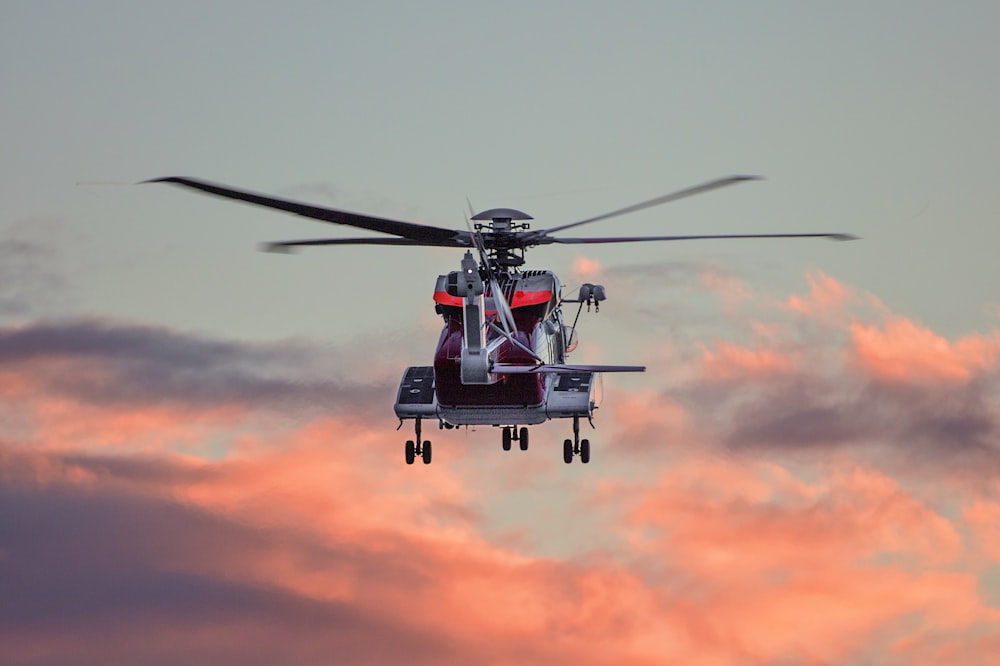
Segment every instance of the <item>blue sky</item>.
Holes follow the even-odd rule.
[[[545,225],[562,223],[727,173],[757,173],[769,180],[608,223],[601,231],[853,231],[866,241],[849,246],[810,243],[692,244],[601,249],[606,263],[697,257],[788,281],[812,264],[866,287],[930,325],[954,333],[993,325],[997,303],[993,294],[996,197],[990,180],[1000,94],[989,82],[997,48],[990,32],[996,10],[991,3],[965,3],[957,9],[933,3],[729,4],[709,7],[664,3],[581,3],[570,12],[557,4],[513,3],[490,9],[449,2],[416,7],[391,3],[121,4],[7,3],[3,24],[3,190],[8,227],[30,218],[59,218],[68,228],[57,231],[80,309],[150,314],[145,293],[153,289],[171,322],[216,329],[196,313],[213,300],[246,302],[231,314],[240,329],[283,334],[250,311],[252,304],[288,319],[286,334],[326,326],[318,314],[285,309],[280,302],[309,284],[338,282],[377,262],[413,267],[413,288],[392,299],[405,320],[427,311],[416,307],[435,274],[451,268],[447,256],[385,249],[310,253],[294,260],[252,254],[257,240],[327,233],[323,226],[155,188],[99,189],[74,187],[78,180],[134,181],[162,175],[191,175],[374,213],[461,227],[466,194],[477,207],[517,204]],[[532,260],[563,269],[571,251],[542,250]],[[216,276],[235,271],[244,294],[225,289]],[[121,289],[114,265],[126,267],[134,290]],[[374,276],[369,282],[382,293],[391,281]]]

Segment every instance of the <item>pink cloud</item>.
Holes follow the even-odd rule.
[[[562,466],[552,425],[532,430],[532,450],[500,461],[495,431],[464,434],[432,430],[436,461],[429,467],[402,464],[402,440],[391,419],[363,418],[349,409],[287,419],[275,401],[297,391],[297,365],[269,376],[242,372],[258,369],[257,356],[223,345],[233,362],[192,376],[174,373],[173,356],[140,367],[163,373],[141,400],[110,389],[135,376],[107,343],[96,356],[39,354],[29,361],[13,353],[0,368],[0,394],[19,423],[0,438],[0,598],[31,598],[28,610],[0,609],[0,641],[13,661],[180,662],[182,658],[236,664],[248,661],[645,664],[650,663],[975,663],[999,642],[1000,612],[984,598],[984,573],[1000,558],[996,499],[979,485],[942,499],[916,479],[878,467],[860,448],[811,449],[811,456],[738,454],[719,446],[747,413],[782,416],[757,430],[761,438],[781,431],[802,449],[813,445],[798,436],[848,419],[861,425],[850,441],[909,431],[864,426],[924,417],[936,390],[986,376],[996,365],[997,339],[985,335],[948,341],[901,318],[849,327],[838,316],[804,347],[791,321],[757,326],[753,343],[705,342],[699,359],[677,352],[683,372],[665,375],[668,389],[611,390],[598,415],[606,450],[590,465]],[[850,289],[820,274],[795,317],[818,318],[854,307]],[[125,339],[153,340],[152,354],[163,354],[163,341],[182,359],[215,358],[216,342],[130,329]],[[875,376],[926,382],[919,394],[883,387],[882,401],[858,399],[859,377],[844,351]],[[742,304],[773,313],[775,301],[723,282],[715,284]],[[205,391],[204,379],[237,380],[241,391]],[[934,486],[960,487],[954,471],[943,465]],[[985,416],[976,436],[988,446],[992,434]],[[82,381],[69,391],[57,379],[68,372]],[[571,520],[587,538],[568,539]],[[899,413],[877,414],[891,398]],[[350,386],[336,395],[353,406]],[[101,343],[107,332],[83,329]],[[818,369],[813,358],[835,361]]]
[[[596,259],[580,255],[574,259],[571,270],[573,277],[578,280],[588,280],[597,277],[604,269],[603,265]]]
[[[792,370],[795,361],[793,357],[760,347],[753,349],[726,342],[717,342],[712,348],[702,347],[702,371],[707,380],[727,380],[786,374]]]
[[[790,311],[805,315],[817,315],[839,311],[853,298],[851,290],[833,278],[819,271],[805,273],[810,288],[809,294],[803,298],[794,294],[789,297],[785,303],[786,308]]]
[[[971,533],[977,547],[985,562],[995,566],[1000,566],[1000,503],[983,498],[979,498],[965,508],[962,516]]]
[[[166,403],[129,406],[87,403],[68,395],[60,395],[51,391],[51,384],[63,373],[76,381],[93,380],[95,386],[111,380],[97,363],[78,364],[60,360],[45,360],[0,371],[0,390],[4,397],[3,411],[8,412],[8,435],[23,441],[33,442],[36,447],[60,447],[79,450],[164,451],[199,451],[206,440],[227,436],[251,419],[252,411],[236,403],[214,402],[195,407]]]
[[[807,662],[853,661],[865,653],[867,642],[887,636],[911,636],[945,627],[960,634],[1000,620],[1000,612],[987,606],[980,596],[975,574],[955,572],[955,566],[970,557],[954,524],[902,490],[893,480],[871,469],[844,467],[820,483],[802,483],[779,467],[737,461],[692,459],[664,475],[657,487],[641,494],[629,519],[630,529],[646,535],[644,550],[649,557],[659,554],[664,558],[664,577],[682,580],[691,594],[681,605],[687,615],[707,621],[706,640],[728,650],[741,650],[749,662],[790,659]],[[918,612],[925,618],[914,629],[909,619]]]
[[[710,291],[720,296],[726,304],[732,305],[752,299],[754,295],[753,289],[743,281],[732,275],[713,266],[709,266],[702,269],[699,275],[700,282]]]
[[[604,411],[610,411],[611,424],[618,426],[611,440],[625,451],[641,452],[642,456],[654,450],[665,451],[673,448],[674,443],[688,441],[697,437],[691,417],[681,405],[671,398],[651,389],[640,389],[627,392],[611,389],[605,402],[607,406],[598,413],[598,422],[603,423]]]
[[[172,645],[220,655],[241,655],[240,646],[309,643],[320,654],[378,655],[373,646],[388,639],[411,647],[413,661],[455,660],[482,663],[571,660],[582,664],[639,663],[707,659],[724,665],[777,659],[847,661],[888,637],[901,640],[934,625],[958,636],[977,623],[998,619],[979,597],[975,575],[954,571],[969,555],[953,524],[882,473],[848,464],[813,481],[803,481],[784,466],[705,457],[692,450],[652,484],[636,481],[608,519],[636,532],[615,549],[581,558],[544,558],[486,536],[475,504],[489,500],[451,465],[411,468],[390,462],[399,447],[395,433],[361,429],[344,438],[345,422],[329,419],[309,424],[272,442],[247,437],[226,459],[214,463],[174,457],[116,461],[8,452],[0,464],[8,493],[19,487],[24,509],[48,495],[77,505],[82,529],[101,523],[102,548],[152,580],[166,572],[192,582],[194,595],[223,584],[241,603],[227,611],[229,620],[186,638],[184,618],[154,606],[136,609],[122,631],[144,631],[146,649],[169,655]],[[326,625],[276,624],[258,631],[242,589],[267,592],[252,604],[283,610],[295,619],[308,608],[364,626],[348,637]],[[115,639],[89,648],[82,637],[40,647],[20,634],[14,655],[141,655],[115,650]],[[95,558],[85,557],[71,567],[81,576],[102,577]],[[89,546],[53,531],[53,547],[86,550]],[[7,539],[7,560],[24,562],[19,542]],[[916,612],[926,617],[915,630],[907,619]],[[681,411],[667,420],[690,428]],[[604,486],[605,500],[615,500],[615,489]],[[639,412],[657,403],[651,393]],[[95,631],[103,616],[95,606]]]
[[[855,323],[850,326],[853,350],[862,367],[878,378],[893,382],[940,381],[950,384],[966,383],[975,375],[995,368],[1000,357],[1000,331],[988,336],[971,334],[952,343],[942,336],[903,317],[896,316],[888,320],[883,326]]]

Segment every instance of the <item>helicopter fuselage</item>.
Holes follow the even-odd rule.
[[[484,405],[538,405],[544,399],[544,377],[536,375],[492,375],[490,383],[482,385],[462,383],[460,363],[462,346],[465,342],[465,325],[461,298],[455,288],[457,272],[439,276],[434,295],[436,309],[444,318],[444,326],[434,356],[437,398],[440,405],[457,406]],[[499,343],[495,359],[502,363],[535,364],[535,356],[547,363],[564,362],[560,331],[555,325],[558,314],[559,279],[550,271],[531,271],[525,273],[505,274],[500,277],[498,284],[511,309],[514,325],[513,336],[521,346],[505,340]],[[487,322],[495,320],[498,315],[495,299],[487,287],[484,312]],[[485,338],[488,344],[500,336],[492,327]],[[545,326],[546,320],[553,323]]]
[[[408,369],[400,385],[395,411],[400,418],[437,418],[444,426],[481,425],[534,425],[553,418],[590,417],[594,409],[592,372],[562,373],[490,374],[488,383],[465,383],[462,379],[461,360],[466,334],[463,300],[456,287],[461,274],[456,271],[438,277],[434,294],[435,310],[445,320],[431,367],[419,366]],[[485,299],[485,318],[488,325],[487,344],[496,344],[495,361],[503,364],[522,365],[565,363],[568,350],[567,340],[572,336],[563,324],[560,303],[560,282],[551,270],[500,273],[496,282],[509,306],[515,326],[511,336],[518,344],[505,339],[490,324],[498,318],[496,300],[488,287]]]

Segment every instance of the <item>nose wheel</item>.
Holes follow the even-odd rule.
[[[405,456],[406,464],[413,465],[417,457],[421,458],[424,464],[430,464],[432,459],[432,446],[430,441],[423,441],[421,437],[421,420],[419,417],[415,419],[415,432],[416,440],[407,440],[405,446]]]
[[[518,430],[516,426],[513,427],[505,426],[502,432],[502,447],[504,451],[509,451],[512,447],[512,442],[518,442],[520,450],[525,451],[528,449],[529,440],[528,427],[522,427]]]
[[[579,417],[573,416],[573,427],[574,435],[573,439],[565,439],[563,447],[563,459],[566,464],[570,464],[575,456],[579,456],[581,462],[585,464],[589,463],[591,451],[590,443],[588,439],[579,440]]]

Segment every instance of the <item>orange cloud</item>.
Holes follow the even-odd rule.
[[[127,391],[88,401],[86,391],[134,377],[121,359],[10,355],[0,370],[5,419],[0,444],[0,598],[31,600],[20,609],[0,604],[0,642],[12,662],[175,662],[193,658],[218,663],[274,662],[651,664],[656,663],[977,663],[1000,643],[1000,612],[984,598],[990,568],[1000,559],[999,510],[991,494],[966,491],[933,503],[919,482],[871,467],[854,448],[765,461],[739,456],[717,446],[744,411],[770,413],[758,383],[708,380],[796,378],[806,363],[781,349],[794,330],[775,324],[756,330],[758,346],[724,342],[702,347],[700,360],[678,352],[682,374],[665,374],[671,391],[613,389],[597,417],[607,449],[588,466],[559,463],[560,424],[533,429],[531,451],[501,454],[495,429],[471,433],[424,431],[435,443],[435,464],[406,467],[394,422],[345,410],[289,417],[271,401],[299,388],[293,380],[244,373],[257,359],[226,348],[239,362],[220,370],[222,379],[246,380],[246,392],[204,391],[205,399],[184,399],[204,378],[170,373],[173,357],[143,368],[166,369],[158,391],[130,401]],[[997,365],[997,336],[970,336],[952,343],[900,317],[880,327],[854,324],[851,342],[857,361],[874,374],[948,385],[980,376]],[[818,404],[831,422],[848,413],[879,420],[853,409],[857,379],[843,363],[838,342],[816,340],[837,363],[821,381],[801,384],[824,393],[773,426],[786,432],[815,430]],[[215,342],[131,331],[159,355],[166,340],[182,358],[215,358]],[[802,313],[849,307],[849,290],[820,274]],[[58,381],[63,375],[81,380],[71,391]],[[747,299],[737,284],[718,288]],[[976,435],[989,444],[989,423]],[[945,468],[936,481],[953,481]]]
[[[735,277],[715,267],[706,267],[699,273],[700,282],[711,291],[721,296],[725,302],[730,305],[753,298],[754,292],[747,284]]]
[[[793,369],[793,358],[768,349],[751,349],[727,342],[717,342],[712,349],[702,347],[702,371],[707,378],[714,380],[726,380],[785,374]]]
[[[179,616],[164,606],[138,604],[122,631],[149,631],[148,650],[183,645],[196,653],[243,656],[235,646],[309,643],[320,661],[335,654],[369,655],[355,662],[378,661],[371,647],[382,641],[402,641],[414,662],[457,661],[493,664],[540,661],[599,664],[705,660],[721,664],[775,661],[877,661],[884,641],[921,638],[930,626],[960,638],[980,623],[1000,620],[980,599],[975,575],[960,570],[970,556],[954,525],[880,472],[847,464],[806,482],[781,465],[709,457],[691,448],[651,485],[636,479],[617,500],[614,487],[602,486],[603,501],[617,507],[597,529],[622,532],[621,547],[563,558],[540,557],[489,535],[475,506],[496,499],[483,495],[473,475],[488,473],[489,464],[403,466],[396,433],[347,427],[346,422],[326,418],[270,441],[248,436],[225,458],[215,463],[174,457],[68,459],[50,454],[9,452],[0,458],[4,492],[19,492],[18,510],[38,511],[37,536],[78,555],[67,571],[111,585],[95,562],[118,557],[134,577],[179,576],[197,599],[222,585],[234,595],[225,620],[186,637],[185,622],[205,623],[198,605]],[[101,655],[104,660],[131,654],[113,650],[118,641],[48,640],[37,630],[3,642],[18,649],[12,655]],[[47,505],[59,513],[74,505],[79,529],[48,531]],[[557,486],[545,509],[581,510],[576,492]],[[267,631],[257,631],[252,613],[273,614],[279,608],[294,628],[278,616]],[[4,562],[24,562],[23,544],[8,537]],[[99,604],[94,602],[92,631],[112,631]],[[330,622],[364,623],[350,635],[332,632]],[[666,420],[690,428],[681,411]],[[23,636],[43,636],[45,648]],[[456,444],[439,441],[441,455]]]
[[[969,527],[979,551],[984,558],[986,562],[994,566],[1000,566],[1000,503],[980,498],[964,509],[963,514],[963,519]]]
[[[785,303],[788,310],[804,315],[814,315],[833,312],[837,311],[847,304],[852,297],[849,289],[833,278],[819,271],[806,273],[806,278],[809,283],[810,288],[808,296],[803,298],[793,294]]]
[[[968,382],[975,374],[995,368],[1000,357],[1000,332],[995,332],[990,336],[976,335],[966,336],[952,343],[929,329],[919,326],[908,319],[899,316],[891,318],[883,327],[858,323],[850,325],[853,350],[862,367],[880,379],[901,382],[938,380],[954,384]]]
[[[575,258],[571,269],[573,277],[578,280],[585,280],[595,278],[604,270],[603,266],[598,260],[580,255]]]
[[[168,403],[130,406],[115,404],[86,403],[69,395],[54,394],[50,387],[61,372],[80,381],[82,377],[95,378],[102,374],[98,368],[56,360],[46,360],[0,372],[0,390],[4,398],[3,410],[10,414],[6,420],[7,436],[39,446],[81,450],[163,451],[198,450],[208,441],[229,435],[252,417],[251,410],[237,404],[207,403],[197,408]]]
[[[650,556],[661,555],[665,577],[681,580],[690,592],[683,604],[687,615],[704,619],[707,641],[743,650],[745,661],[849,662],[871,660],[864,656],[867,642],[890,636],[921,636],[925,632],[946,629],[964,635],[1000,619],[1000,611],[989,608],[981,598],[975,574],[955,572],[954,564],[969,557],[954,524],[911,496],[884,474],[857,467],[842,468],[820,483],[801,483],[781,468],[738,461],[693,459],[665,474],[656,488],[644,493],[629,518],[629,529],[646,537],[631,537]],[[911,620],[916,613],[924,618],[914,626]]]
[[[74,320],[0,328],[0,409],[7,438],[48,447],[57,446],[76,450],[193,451],[216,457],[246,428],[261,433],[286,431],[311,418],[332,411],[347,420],[364,420],[372,403],[370,397],[388,392],[378,385],[339,383],[315,378],[319,367],[331,360],[327,353],[296,344],[259,345],[217,341],[158,328],[85,320]]]
[[[679,442],[685,442],[697,437],[690,416],[681,405],[669,397],[650,389],[643,389],[627,392],[610,388],[606,402],[611,413],[611,423],[618,426],[612,441],[624,451],[640,452],[643,456],[654,450],[663,451],[671,449]],[[603,422],[603,409],[598,414],[598,423]]]

